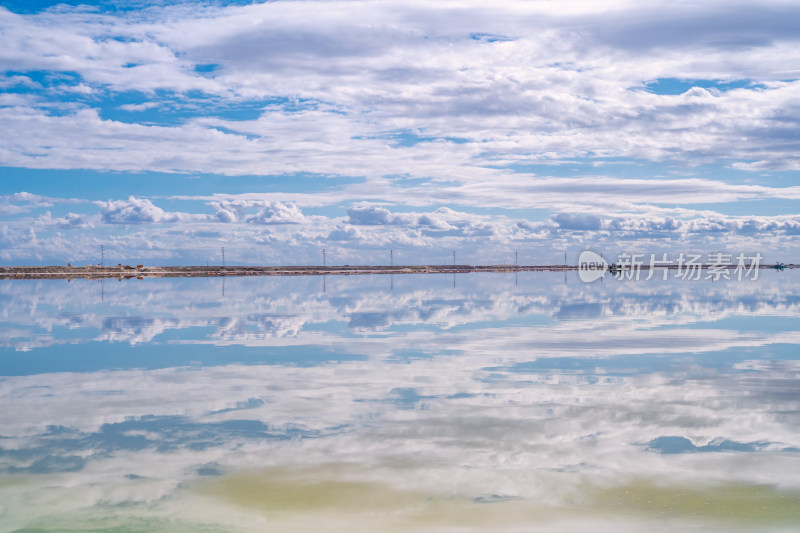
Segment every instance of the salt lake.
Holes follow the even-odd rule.
[[[756,280],[612,279],[583,284],[574,273],[532,272],[513,274],[393,275],[105,280],[0,281],[0,531],[426,531],[624,532],[655,531],[797,531],[800,527],[800,271],[762,271]]]

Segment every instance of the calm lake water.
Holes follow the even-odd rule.
[[[0,281],[0,532],[11,531],[434,531],[616,532],[687,531],[798,531],[800,527],[800,271],[762,271],[757,281],[608,280],[587,284],[558,273],[127,280],[123,281]]]

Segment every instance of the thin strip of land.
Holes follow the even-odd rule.
[[[96,265],[78,266],[0,266],[0,279],[103,279],[107,278],[126,279],[137,279],[163,277],[210,277],[233,276],[290,276],[335,275],[396,274],[457,274],[483,272],[505,273],[522,272],[561,272],[578,270],[578,265],[417,265],[395,266],[215,266],[131,266],[122,264],[115,266],[100,266]],[[780,265],[780,269],[798,268],[799,264]],[[773,265],[759,265],[759,268],[777,268]],[[648,270],[650,265],[641,265],[640,270]],[[670,265],[662,268],[676,269],[677,265]],[[704,270],[712,265],[700,265]]]

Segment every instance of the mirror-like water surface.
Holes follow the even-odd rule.
[[[615,281],[585,284],[557,273],[259,278],[163,279],[115,281],[0,281],[0,407],[0,531],[599,531],[797,531],[800,517],[800,271],[763,272],[757,281]]]

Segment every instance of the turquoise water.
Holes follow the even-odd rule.
[[[110,281],[1,281],[0,287],[0,531],[780,531],[798,531],[800,517],[800,271],[764,272],[757,281],[606,281],[587,284],[558,273],[178,279]]]

